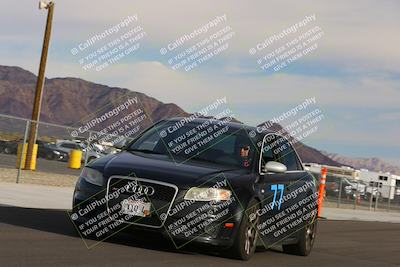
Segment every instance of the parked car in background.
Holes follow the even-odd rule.
[[[329,196],[335,196],[335,197],[339,194],[340,182],[340,178],[335,176],[327,175],[326,184],[326,195]]]
[[[36,143],[38,146],[37,157],[40,158],[44,158],[50,160],[64,160],[62,161],[68,160],[68,153],[66,153],[54,147],[48,142],[40,140],[37,140]],[[22,139],[18,139],[10,141],[1,140],[0,143],[0,151],[1,153],[10,154],[17,154],[18,149],[18,145],[22,143]]]
[[[47,146],[48,146],[49,142],[41,141],[42,140],[37,140],[36,143],[38,145],[38,149],[37,156],[41,158],[47,158],[47,154],[49,153]]]
[[[349,180],[349,179],[332,175],[327,175],[326,186],[326,194],[329,198],[329,196],[338,197],[339,195],[340,190],[341,192],[341,197],[354,199],[358,196],[363,197],[365,197],[367,185],[362,181]]]
[[[88,149],[85,143],[80,143],[80,147],[81,146],[83,151],[90,150],[101,155],[115,154],[116,153],[120,151],[120,150],[111,143],[107,143],[105,142],[101,144],[95,143],[91,143]]]
[[[382,187],[382,183],[371,181],[368,185],[366,189],[365,199],[369,200],[372,196],[373,201],[377,200],[382,201],[382,193],[381,191]]]
[[[55,148],[60,151],[65,152],[68,154],[73,150],[80,150],[83,152],[82,159],[81,161],[84,162],[87,155],[88,162],[89,162],[100,157],[106,155],[102,153],[101,152],[92,150],[88,150],[80,144],[78,144],[72,141],[66,140],[61,140],[57,142],[54,145]]]
[[[3,148],[2,153],[9,154],[17,154],[18,144],[19,143],[23,140],[19,139],[16,139],[14,140],[8,141],[4,141],[2,142],[2,146]]]
[[[104,155],[108,154],[105,148],[102,150],[95,146],[91,147],[90,151],[87,152],[87,150],[82,142],[79,144],[72,141],[66,140],[61,140],[55,143],[52,143],[40,140],[37,140],[36,143],[38,145],[37,158],[44,158],[50,160],[68,161],[71,150],[79,150],[83,151],[82,162],[85,162],[86,152],[88,155],[88,162],[98,158]],[[11,154],[17,154],[18,148],[18,144],[23,143],[22,139],[16,139],[10,141],[0,140],[0,153]]]
[[[3,140],[0,140],[0,153],[3,153],[4,150],[7,145],[7,141]]]
[[[365,197],[366,193],[367,184],[363,181],[359,180],[350,180],[345,178],[346,182],[350,184],[352,189],[353,193],[357,192],[357,195],[361,197]],[[355,197],[354,195],[353,197]]]
[[[49,144],[44,144],[42,148],[40,149],[39,147],[40,154],[38,151],[38,156],[41,157],[45,158],[49,160],[67,161],[69,160],[69,156],[68,152],[58,149],[58,147],[53,143],[47,143]]]

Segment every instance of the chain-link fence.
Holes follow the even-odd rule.
[[[347,208],[352,209],[366,210],[381,211],[400,212],[400,186],[396,185],[396,181],[388,181],[388,183],[392,183],[392,185],[386,185],[378,181],[365,181],[358,179],[352,179],[344,177],[332,175],[328,173],[326,180],[324,203],[325,208],[326,207]],[[312,173],[318,181],[321,173]]]
[[[18,147],[21,147],[24,142],[27,147],[28,134],[28,130],[32,121],[26,119],[5,115],[0,115],[0,181],[12,182],[23,182],[42,183],[54,185],[73,185],[80,172],[80,168],[68,168],[70,156],[72,150],[82,151],[81,166],[87,165],[86,163],[103,156],[117,152],[119,146],[132,139],[128,137],[118,138],[121,142],[118,144],[110,142],[101,142],[99,136],[104,136],[104,133],[89,130],[82,133],[77,128],[42,122],[38,122],[36,143],[38,147],[35,171],[24,171],[23,157],[23,153],[18,153]],[[113,136],[114,141],[120,136]]]

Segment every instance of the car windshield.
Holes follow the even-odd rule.
[[[253,146],[245,130],[222,123],[215,122],[213,123],[207,123],[207,121],[200,123],[189,122],[189,123],[179,124],[179,121],[168,121],[160,123],[156,125],[146,132],[127,148],[128,151],[136,151],[149,154],[161,154],[166,155],[172,158],[177,162],[192,161],[200,161],[249,169],[252,165],[255,153]]]

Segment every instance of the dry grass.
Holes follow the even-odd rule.
[[[78,177],[73,175],[66,175],[50,173],[34,171],[26,171],[22,170],[19,182],[25,184],[33,184],[54,186],[65,187],[71,187],[75,186],[76,180],[77,182]],[[16,169],[4,168],[0,168],[0,182],[8,182],[15,183],[16,181],[18,170]]]

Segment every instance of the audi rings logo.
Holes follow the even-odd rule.
[[[148,196],[152,196],[155,192],[155,190],[152,186],[133,184],[128,184],[126,190],[126,191],[130,193],[142,195],[143,194]]]

